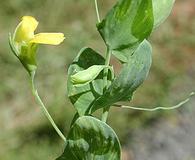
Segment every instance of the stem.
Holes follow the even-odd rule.
[[[107,88],[108,82],[107,83],[108,74],[108,70],[110,69],[106,68],[104,70],[103,82],[104,86],[104,92]],[[108,46],[107,48],[106,57],[105,62],[105,66],[109,66],[110,61],[111,57],[111,52]]]
[[[108,86],[107,78],[108,76],[108,68],[105,68],[104,71],[103,80],[103,84],[104,88],[103,86],[104,90],[103,88],[104,91],[104,93]],[[110,107],[110,106],[103,108],[102,121],[105,122],[107,121],[108,114]],[[111,56],[111,52],[108,46],[107,47],[107,51],[106,55],[105,64],[107,66],[109,66]],[[98,5],[97,0],[94,0],[95,4],[95,8],[98,22],[99,24],[101,21],[99,13]]]
[[[105,91],[108,87],[108,78],[107,80],[108,76],[108,68],[105,68],[104,71],[103,81],[104,89],[104,93]],[[110,107],[110,106],[103,108],[102,121],[105,122],[107,121],[108,114]],[[107,51],[106,55],[105,64],[107,66],[109,66],[109,64],[111,56],[111,52],[109,48],[110,47],[107,47]]]
[[[59,129],[52,118],[44,104],[38,94],[38,92],[35,87],[34,82],[35,72],[31,72],[33,73],[30,73],[31,82],[32,92],[37,102],[40,106],[43,112],[47,118],[50,122],[53,127],[57,133],[63,140],[64,141],[66,142],[66,138],[65,137]]]
[[[97,0],[95,0],[95,8],[98,21],[99,24],[101,22],[99,12]]]

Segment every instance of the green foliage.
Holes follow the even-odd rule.
[[[83,117],[78,118],[71,128],[67,139],[67,144],[64,153],[56,160],[89,160],[93,159],[108,160],[119,160],[121,156],[120,149],[120,144],[118,139],[114,131],[108,125],[97,119],[92,117],[86,116],[81,116]]]
[[[146,40],[154,28],[164,21],[170,11],[173,3],[169,4],[170,8],[166,10],[167,5],[164,0],[158,4],[150,0],[119,0],[113,8],[108,13],[104,19],[96,26],[103,39],[107,48],[106,60],[95,51],[89,48],[82,49],[69,67],[68,76],[68,95],[71,101],[78,113],[73,120],[66,144],[65,150],[58,160],[66,160],[70,159],[75,160],[80,159],[84,160],[99,159],[105,159],[120,160],[120,146],[116,136],[112,130],[104,123],[95,118],[86,116],[91,114],[102,107],[104,111],[106,111],[115,103],[122,101],[131,101],[133,93],[145,80],[149,72],[152,61],[152,48],[149,42]],[[115,76],[112,70],[108,71],[110,58],[111,54],[115,55],[118,60],[124,64],[118,76]],[[102,121],[107,120],[107,112],[102,117]],[[159,4],[161,5],[161,10],[157,9]]]
[[[153,27],[154,29],[160,25],[160,24],[164,22],[171,12],[172,9],[174,4],[175,0],[153,0],[153,5],[154,21],[154,27]]]
[[[1,2],[0,9],[0,14],[1,23],[0,27],[2,35],[0,53],[0,71],[1,75],[0,82],[0,124],[1,128],[0,135],[0,159],[9,160],[38,160],[42,159],[53,160],[62,152],[63,145],[58,136],[40,111],[33,99],[29,89],[28,81],[25,77],[26,75],[22,67],[10,52],[7,43],[8,43],[7,36],[9,32],[14,30],[19,19],[25,14],[35,16],[42,24],[38,31],[60,31],[64,32],[67,38],[63,44],[58,47],[43,46],[39,48],[38,61],[38,67],[36,80],[40,91],[41,96],[46,103],[49,111],[59,127],[66,135],[69,130],[69,126],[75,111],[67,97],[66,85],[67,75],[67,68],[80,49],[87,44],[100,53],[105,52],[103,43],[99,37],[95,27],[95,17],[93,1],[83,0],[67,0],[63,1],[41,0],[37,1],[25,0],[7,0]],[[120,104],[151,108],[154,106],[174,104],[188,94],[187,92],[195,87],[194,74],[194,66],[195,26],[194,28],[195,21],[192,10],[185,10],[194,6],[194,0],[184,1],[178,0],[174,7],[174,16],[171,16],[161,27],[156,29],[149,40],[153,47],[153,62],[148,79],[135,91],[132,102],[125,102]],[[132,131],[137,130],[144,132],[149,127],[153,127],[152,123],[158,123],[159,119],[171,117],[177,122],[178,118],[184,120],[182,116],[178,116],[178,112],[190,112],[188,116],[193,115],[191,102],[183,108],[172,111],[159,111],[150,113],[114,107],[109,111],[108,124],[115,130],[124,148],[128,142],[133,146],[137,143],[130,140]],[[98,0],[101,16],[105,14],[117,0]],[[117,75],[121,66],[119,65],[115,58],[111,58]],[[49,8],[52,12],[43,12]],[[98,116],[101,114],[102,110],[98,110]],[[170,124],[174,123],[170,120]]]
[[[120,144],[116,135],[112,129],[106,124],[104,120],[101,121],[94,117],[91,117],[95,111],[102,108],[107,115],[108,109],[116,103],[122,101],[128,101],[132,100],[133,93],[145,80],[149,72],[152,61],[152,48],[150,44],[147,40],[152,31],[166,19],[170,12],[174,1],[158,1],[152,0],[118,0],[115,6],[111,9],[103,20],[96,26],[103,39],[107,48],[107,54],[105,59],[103,57],[91,48],[83,48],[79,53],[70,66],[68,72],[68,95],[78,114],[74,117],[67,139],[64,137],[65,145],[65,151],[57,160],[76,160],[80,159],[85,160],[97,159],[104,160],[104,159],[119,160],[121,152]],[[115,76],[112,68],[109,64],[111,53],[120,61],[124,64],[118,76]],[[20,60],[26,69],[30,70],[26,64],[32,64],[28,61],[28,57],[19,57]],[[10,38],[10,44],[13,52],[18,57],[18,55]],[[27,53],[27,48],[23,48],[22,52]],[[44,106],[41,100],[40,101],[41,105]],[[108,119],[104,115],[104,119]]]
[[[92,111],[94,111],[100,108],[110,106],[117,102],[131,100],[133,93],[143,82],[147,76],[150,69],[151,64],[152,60],[152,52],[151,47],[148,41],[144,40],[137,49],[131,57],[130,55],[128,62],[123,64],[123,68],[122,68],[120,73],[114,80],[110,86],[105,92],[103,96],[96,101],[92,107]]]
[[[128,58],[135,50],[142,41],[149,36],[153,28],[153,19],[152,4],[152,0],[119,0],[115,6],[109,12],[103,21],[97,26],[100,33],[109,49],[111,49],[113,54],[121,61],[126,62],[128,61]]]
[[[85,70],[95,65],[104,65],[105,61],[103,57],[96,52],[90,48],[83,48],[70,66],[68,72],[68,80],[67,84],[68,90],[68,95],[72,103],[78,112],[80,116],[85,115],[88,111],[90,107],[98,97],[100,97],[103,93],[103,74],[101,71],[100,73],[93,81],[84,85],[79,86],[75,85],[74,84],[71,77],[77,72]],[[109,79],[111,80],[111,75]]]

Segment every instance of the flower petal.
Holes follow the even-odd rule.
[[[29,42],[31,43],[35,43],[46,44],[55,45],[59,45],[65,38],[63,33],[38,33],[40,34],[36,34],[34,38]]]
[[[27,42],[34,38],[34,32],[38,25],[38,21],[33,17],[29,16],[26,16],[22,17],[22,20],[17,27],[14,34],[14,41],[19,42]]]

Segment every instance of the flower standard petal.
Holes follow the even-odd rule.
[[[32,43],[46,44],[53,45],[59,45],[65,38],[63,33],[38,33],[40,34],[36,34],[32,40],[29,42]]]
[[[14,34],[14,41],[20,43],[20,42],[24,42],[29,43],[27,42],[34,38],[34,32],[38,25],[38,21],[33,17],[29,16],[25,16],[21,18],[23,19],[22,20],[17,27]]]

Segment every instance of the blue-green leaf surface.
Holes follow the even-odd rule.
[[[114,103],[118,102],[119,101],[124,101],[131,100],[133,93],[143,82],[146,78],[150,69],[152,61],[152,50],[151,46],[147,40],[144,40],[137,49],[131,57],[130,56],[128,62],[123,64],[123,67],[120,73],[114,80],[106,92],[93,104],[92,108],[92,112],[100,108],[110,106]]]
[[[153,7],[154,23],[154,29],[160,25],[160,24],[164,22],[171,12],[172,9],[174,4],[175,0],[153,0]]]
[[[112,50],[112,52],[120,61],[127,62],[128,58],[135,50],[142,41],[149,36],[153,28],[153,13],[152,0],[119,0],[114,7],[110,10],[105,18],[101,23],[97,26],[100,33],[108,47]]]
[[[79,86],[75,85],[74,84],[71,80],[71,76],[74,75],[80,71],[83,71],[95,65],[104,65],[105,61],[103,57],[96,52],[90,48],[83,48],[70,66],[68,70],[68,81],[67,85],[68,89],[68,95],[71,101],[75,108],[78,112],[80,116],[86,114],[91,106],[94,102],[99,97],[103,94],[103,72],[99,72],[101,73],[92,81],[91,82],[84,85]],[[109,82],[111,82],[111,70],[109,70]]]
[[[115,133],[112,128],[111,128],[105,123],[95,118],[88,116],[84,116],[79,118],[78,118],[74,124],[72,125],[71,129],[67,138],[67,144],[65,148],[64,153],[58,158],[55,160],[120,160],[121,154],[121,150],[119,141]]]

